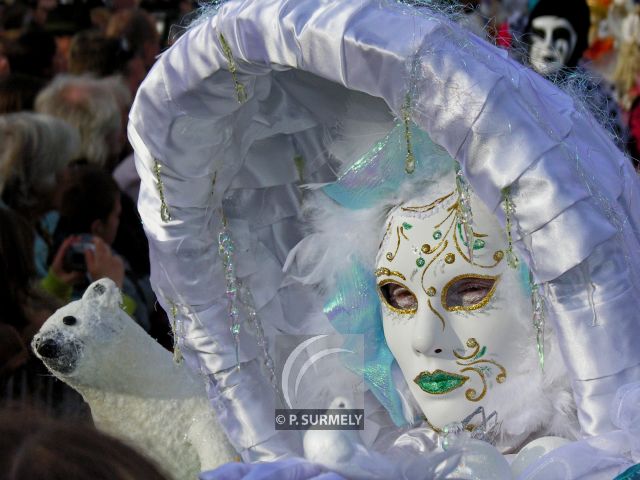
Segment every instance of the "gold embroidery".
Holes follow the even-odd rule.
[[[444,259],[446,264],[453,264],[455,261],[455,254],[451,253],[448,253],[445,257]]]
[[[228,69],[231,74],[235,89],[236,93],[237,101],[241,104],[247,102],[247,96],[245,88],[243,84],[239,82],[237,72],[237,65],[233,57],[231,49],[224,36],[220,33],[219,37],[223,52],[227,60],[228,64]]]
[[[441,301],[443,308],[448,311],[470,311],[477,310],[485,306],[491,299],[496,289],[500,276],[491,276],[475,274],[462,274],[451,279],[444,287],[441,294]],[[456,283],[456,282],[465,278],[472,279],[489,279],[494,281],[494,282],[489,292],[479,302],[469,306],[460,306],[462,305],[450,306],[447,303],[447,297],[449,288]]]

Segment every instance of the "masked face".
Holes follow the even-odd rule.
[[[577,40],[577,36],[575,31],[567,19],[555,16],[541,16],[536,18],[532,21],[532,25],[530,55],[530,63],[535,70],[542,75],[550,75],[555,73],[564,68],[568,61],[571,57],[575,48]]]
[[[474,232],[471,242],[474,257],[469,257],[466,235],[460,219],[454,180],[451,176],[442,185],[451,185],[451,192],[438,198],[416,198],[396,208],[386,220],[384,237],[377,258],[375,271],[382,308],[384,332],[389,348],[395,357],[414,396],[428,421],[435,429],[462,420],[482,405],[488,413],[492,396],[499,395],[504,384],[509,381],[509,370],[518,362],[524,331],[514,317],[524,313],[515,309],[530,303],[518,281],[516,272],[508,266],[505,258],[506,238],[496,219],[473,197]]]

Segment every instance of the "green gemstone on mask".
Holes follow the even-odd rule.
[[[416,265],[419,267],[423,267],[425,264],[425,260],[421,257],[416,260]]]
[[[475,239],[473,246],[474,250],[476,250],[484,248],[485,244],[485,241],[481,239]]]
[[[432,373],[427,372],[423,372],[414,379],[414,382],[424,391],[431,394],[444,394],[456,389],[463,385],[468,379],[468,377],[446,372],[439,370],[437,370]]]
[[[440,230],[438,230],[433,233],[433,237],[435,240],[439,240],[442,236],[442,234]]]
[[[412,227],[412,225],[406,222],[405,221],[402,225],[405,230],[410,230]]]

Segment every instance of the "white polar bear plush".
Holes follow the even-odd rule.
[[[171,354],[159,345],[120,308],[122,294],[110,279],[101,279],[90,285],[81,300],[73,302],[60,309],[47,320],[33,340],[32,349],[54,375],[78,391],[89,404],[95,424],[98,428],[121,439],[149,456],[175,480],[195,479],[200,471],[214,468],[224,463],[238,459],[237,454],[226,438],[208,403],[203,382],[192,375],[185,367],[174,362]]]

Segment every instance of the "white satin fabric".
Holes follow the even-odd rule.
[[[461,163],[465,174],[476,193],[504,224],[500,191],[510,186],[517,211],[514,217],[516,248],[539,282],[546,282],[547,302],[572,379],[583,432],[589,436],[613,429],[607,411],[617,387],[640,376],[640,350],[634,342],[640,330],[638,286],[638,183],[630,164],[590,116],[582,114],[572,100],[544,79],[507,58],[505,53],[432,14],[374,0],[233,0],[221,6],[218,13],[192,29],[160,57],[140,89],[131,112],[129,133],[142,183],[138,204],[149,239],[154,289],[167,312],[176,303],[181,347],[187,362],[209,379],[211,399],[232,442],[247,460],[265,460],[300,454],[300,436],[273,431],[272,388],[261,370],[256,339],[243,330],[240,341],[242,367],[238,372],[229,324],[225,279],[217,241],[223,205],[236,246],[236,272],[250,288],[270,342],[276,333],[321,333],[331,331],[314,295],[288,282],[281,270],[288,251],[301,239],[299,182],[331,182],[338,167],[323,143],[329,128],[339,124],[355,90],[376,97],[379,111],[388,109],[399,116],[407,91],[415,91],[412,119]],[[246,89],[248,100],[240,104],[219,35],[226,39],[238,68],[237,79]],[[161,200],[154,163],[161,164],[162,193],[172,220],[161,220]],[[296,168],[295,156],[304,157],[303,169]]]

